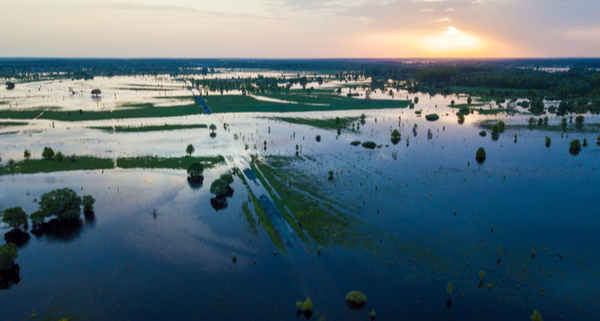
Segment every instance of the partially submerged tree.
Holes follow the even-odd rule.
[[[543,321],[543,319],[541,315],[538,310],[534,310],[534,312],[532,316],[530,317],[532,321]]]
[[[99,89],[93,89],[91,92],[91,93],[94,97],[98,97],[101,93],[101,90]]]
[[[5,209],[2,215],[2,222],[13,228],[19,229],[27,226],[28,222],[28,216],[26,212],[20,207],[13,207],[11,208]]]
[[[15,88],[15,83],[11,82],[6,82],[6,88],[7,90],[11,90]]]
[[[64,189],[59,189],[43,194],[39,203],[41,215],[45,218],[55,216],[59,220],[68,220],[80,218],[82,200],[76,193],[76,192],[69,188],[62,188]]]
[[[569,150],[571,154],[575,156],[578,155],[582,148],[581,143],[578,139],[575,139],[570,142]]]
[[[95,202],[96,200],[90,195],[86,195],[82,197],[82,199],[83,209],[85,213],[88,213],[93,211]]]
[[[9,269],[12,267],[15,259],[18,258],[18,252],[17,247],[15,244],[11,243],[7,243],[0,246],[0,270]]]
[[[551,144],[551,138],[547,136],[546,136],[545,140],[545,144],[547,148],[549,148]]]
[[[482,147],[481,147],[477,150],[476,155],[476,159],[479,163],[483,163],[485,161],[486,157],[486,152],[484,148]]]
[[[215,137],[216,135],[215,131],[217,128],[215,124],[211,124],[209,127],[210,131],[211,129],[211,133],[210,135],[211,137]]]
[[[355,309],[359,310],[365,307],[367,301],[366,297],[362,292],[358,291],[352,291],[347,294],[346,299],[347,306],[351,309]]]
[[[27,161],[29,158],[30,156],[31,158],[31,152],[27,149],[25,149],[24,152],[24,157]]]

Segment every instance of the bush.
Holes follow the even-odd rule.
[[[486,152],[484,148],[482,147],[480,147],[476,152],[476,160],[479,162],[481,162],[485,161],[486,157]]]
[[[55,153],[52,148],[46,147],[45,147],[42,154],[42,157],[47,160],[51,160],[54,157]]]
[[[576,155],[581,151],[581,142],[577,139],[570,141],[570,145],[569,150],[571,154]]]
[[[307,311],[311,310],[313,306],[312,302],[309,297],[305,302],[297,301],[296,305],[298,309],[302,310]]]
[[[534,310],[534,312],[532,316],[530,317],[532,321],[543,321],[543,319],[541,315],[538,310]]]
[[[233,183],[233,178],[231,174],[223,174],[220,178],[214,181],[211,185],[210,189],[210,193],[217,195],[219,197],[223,197],[228,195],[230,189],[229,184]]]
[[[99,89],[93,89],[91,92],[92,95],[97,97],[98,96],[101,94],[101,90]]]
[[[62,152],[59,151],[56,155],[56,159],[60,162],[62,162],[63,161],[65,157],[62,153]]]
[[[193,145],[191,144],[189,144],[186,149],[185,152],[189,155],[193,154],[195,151],[195,149]]]
[[[97,201],[90,195],[86,195],[82,197],[82,201],[83,207],[84,212],[89,212],[93,211],[95,201]]]
[[[463,123],[464,125],[465,119],[465,118],[463,114],[461,113],[459,113],[458,116],[458,123],[462,125]]]
[[[0,269],[6,269],[12,267],[13,264],[15,259],[18,258],[18,254],[17,247],[15,244],[11,243],[7,243],[0,246]]]
[[[470,112],[470,111],[469,107],[462,107],[459,109],[459,113],[464,115],[468,115]]]
[[[4,210],[2,217],[2,222],[3,222],[13,228],[19,228],[27,226],[28,220],[28,216],[24,210],[20,207],[13,207]]]
[[[352,291],[347,294],[346,299],[347,305],[352,309],[359,309],[363,308],[366,304],[367,300],[365,295],[361,292],[357,291]]]
[[[426,120],[431,121],[435,121],[439,119],[439,116],[436,114],[429,114],[425,116]]]
[[[198,177],[203,175],[203,167],[201,163],[197,162],[189,165],[187,172],[188,176],[192,177],[193,178]]]
[[[321,136],[319,135],[316,136],[316,141],[319,142],[321,141]]]
[[[482,137],[484,137],[488,134],[487,133],[486,131],[482,131],[478,134]]]
[[[357,146],[361,144],[361,142],[359,141],[354,141],[350,143],[352,144],[350,145]]]
[[[550,137],[546,136],[545,140],[545,144],[547,148],[549,148],[551,144],[551,140]]]
[[[580,115],[576,117],[576,125],[577,125],[581,126],[584,122],[584,116]]]
[[[30,156],[31,158],[31,152],[27,149],[25,149],[24,152],[24,157],[25,159],[29,159]]]
[[[362,143],[363,148],[374,149],[378,146],[377,145],[375,142],[369,141],[367,142]]]
[[[79,218],[81,214],[81,198],[76,193],[76,192],[69,188],[62,188],[64,189],[59,189],[43,194],[40,201],[40,211],[43,217],[47,217],[56,216],[58,220],[66,220]]]

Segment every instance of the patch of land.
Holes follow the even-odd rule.
[[[66,157],[61,161],[55,158],[51,160],[37,159],[24,160],[16,163],[12,166],[6,165],[0,168],[0,175],[23,174],[45,173],[65,171],[88,170],[93,170],[110,169],[114,168],[114,164],[113,160],[105,158],[99,158],[87,156],[78,156],[73,163],[70,158]]]
[[[596,133],[600,132],[600,124],[585,124],[581,126],[570,124],[565,128],[560,125],[521,125],[507,124],[505,127],[505,131],[511,131],[534,130],[550,132],[564,132],[587,133]],[[497,122],[495,121],[485,121],[480,123],[480,127],[485,129],[492,130],[492,126]]]
[[[127,126],[114,126],[90,127],[88,128],[99,130],[110,133],[121,133],[142,132],[165,131],[181,130],[186,129],[207,128],[207,125],[203,124],[191,124],[187,125],[179,124],[166,124],[162,125],[140,126],[135,127]]]
[[[193,163],[200,162],[205,169],[217,166],[217,165],[226,163],[224,157],[219,155],[219,156],[194,157],[190,156],[167,158],[169,157],[147,156],[120,158],[117,159],[117,167],[125,169],[137,168],[170,169],[181,169],[186,170]]]
[[[336,130],[339,128],[345,129],[347,126],[349,124],[360,119],[360,117],[349,117],[339,118],[338,120],[330,118],[326,119],[304,118],[296,117],[270,117],[272,119],[289,123],[293,124],[297,124],[310,126],[318,128],[326,129],[331,130]]]
[[[12,127],[21,126],[25,126],[29,124],[30,123],[24,122],[0,122],[0,128]]]

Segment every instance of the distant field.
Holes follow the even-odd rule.
[[[111,133],[120,133],[141,132],[164,131],[169,131],[186,129],[203,128],[207,128],[207,125],[203,124],[197,124],[181,125],[173,124],[169,125],[165,123],[164,125],[144,126],[133,127],[121,126],[117,126],[89,127],[89,128]]]
[[[166,107],[155,107],[149,103],[142,106],[128,106],[137,108],[119,109],[112,111],[96,111],[98,112],[85,111],[81,114],[77,111],[68,111],[41,109],[21,110],[6,110],[0,111],[0,119],[34,119],[38,117],[42,119],[64,121],[84,121],[114,119],[143,118],[172,117],[202,114],[203,112],[199,105],[190,105]]]
[[[277,102],[261,101],[249,96],[233,95],[216,95],[203,97],[214,113],[249,112],[287,112],[320,111],[346,110],[369,109],[404,108],[409,106],[410,101],[375,100],[350,98],[336,95],[331,92],[325,91],[313,91],[310,96],[304,91],[292,91],[288,93],[280,93],[264,94],[265,97],[282,100],[291,102]]]
[[[126,169],[133,168],[152,168],[175,169],[187,169],[191,163],[199,162],[206,168],[213,167],[218,164],[224,164],[225,160],[223,156],[193,157],[187,156],[176,158],[166,158],[154,156],[141,156],[143,157],[117,158],[117,167]]]

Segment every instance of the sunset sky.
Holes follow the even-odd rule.
[[[600,57],[600,0],[491,0],[477,1],[423,0],[282,0],[233,0],[205,1],[175,0],[171,1],[133,0],[126,2],[91,0],[0,0],[0,57],[163,57],[218,58],[388,58],[445,57]]]

